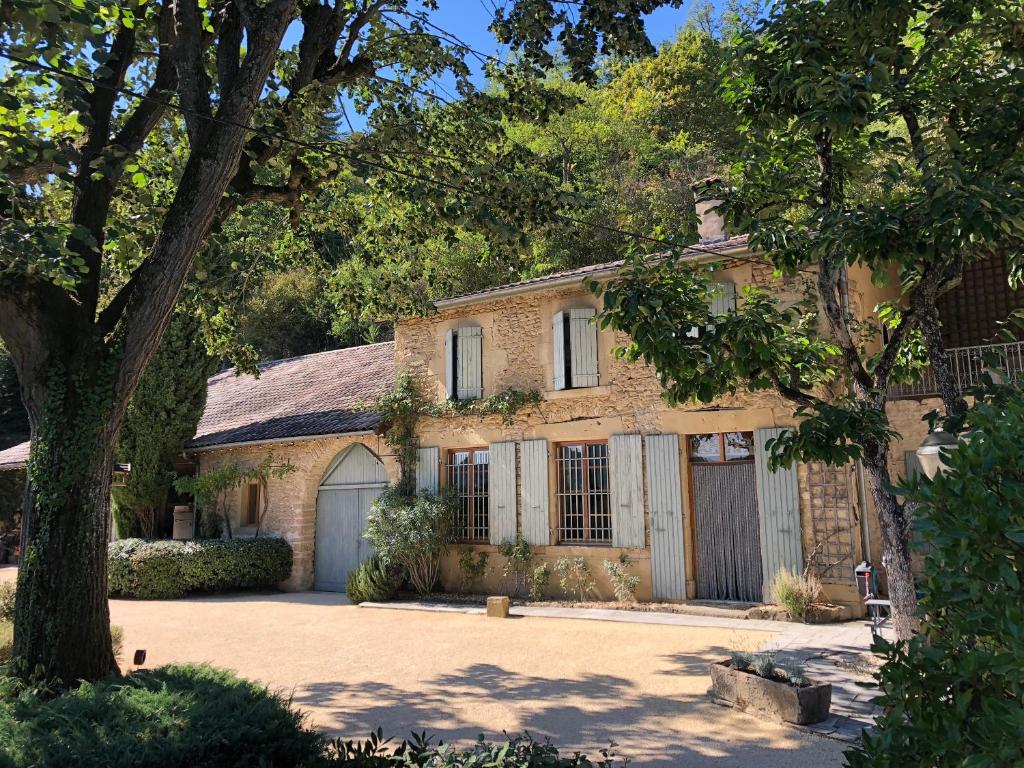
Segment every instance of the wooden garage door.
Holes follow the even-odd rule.
[[[314,588],[323,591],[344,591],[348,573],[373,554],[373,549],[363,537],[371,505],[387,484],[386,472],[378,458],[362,445],[355,445],[338,455],[325,475],[318,492],[315,537],[314,573]]]

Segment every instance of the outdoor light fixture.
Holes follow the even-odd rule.
[[[929,479],[933,479],[938,473],[947,471],[948,466],[943,460],[941,450],[955,450],[958,446],[958,441],[955,435],[939,429],[929,433],[922,442],[920,447],[915,451],[923,472]]]

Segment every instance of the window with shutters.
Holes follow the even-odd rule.
[[[605,543],[612,541],[612,520],[609,493],[609,475],[608,446],[606,441],[589,441],[559,444],[556,449],[557,497],[559,528],[559,542],[568,544]]]
[[[712,283],[708,285],[709,293],[708,297],[709,311],[712,321],[705,327],[693,326],[686,335],[689,339],[699,339],[709,332],[713,332],[715,324],[712,319],[718,316],[727,314],[736,309],[736,288],[734,284],[722,282],[720,283]]]
[[[552,324],[554,359],[553,383],[556,390],[575,388],[595,387],[599,385],[599,377],[597,339],[597,327],[594,321],[596,310],[590,307],[566,310],[555,313]]]
[[[446,366],[446,386],[449,399],[470,400],[479,399],[483,396],[482,377],[482,329],[477,326],[460,326],[447,332],[445,344]]]
[[[448,487],[455,497],[457,504],[455,527],[455,537],[464,541],[487,541],[489,536],[488,511],[488,484],[489,450],[473,448],[449,451],[446,476]]]

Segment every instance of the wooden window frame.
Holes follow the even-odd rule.
[[[556,480],[555,489],[557,524],[556,540],[558,545],[569,546],[612,546],[613,536],[611,510],[611,481],[609,440],[568,440],[555,443],[554,455]],[[564,475],[561,465],[561,454],[563,447],[578,446],[583,448],[581,460],[582,487],[578,494],[582,501],[583,522],[582,527],[583,539],[566,539],[564,535],[565,529],[563,515],[562,498],[569,495],[564,490]],[[607,500],[609,521],[607,538],[594,538],[591,533],[592,529],[591,522],[590,459],[585,448],[592,445],[601,445],[605,447],[604,466],[607,490],[604,494]]]
[[[463,543],[472,543],[476,544],[489,542],[490,525],[489,486],[490,450],[489,446],[475,446],[446,449],[444,478],[446,487],[452,488],[452,469],[458,465],[453,464],[452,457],[458,453],[468,453],[470,457],[467,474],[467,489],[465,494],[455,496],[459,505],[459,515],[462,515],[464,500],[478,499],[482,500],[486,515],[486,523],[482,528],[476,524],[478,509],[473,503],[465,507],[466,523],[466,536],[461,536],[459,531],[456,532],[456,541]],[[473,468],[479,465],[475,461],[477,453],[486,453],[488,457],[486,480],[486,487],[482,495],[475,494],[477,478]],[[481,532],[476,536],[470,535],[475,531]]]
[[[242,508],[240,518],[240,523],[242,527],[256,527],[259,523],[259,518],[261,502],[262,490],[260,483],[256,482],[248,482],[243,487]]]
[[[685,435],[687,465],[702,464],[734,464],[751,463],[755,461],[755,454],[756,448],[753,430],[734,429],[721,432],[708,432],[690,433]],[[717,435],[719,445],[719,458],[714,461],[694,461],[690,448],[690,438],[701,435]],[[725,436],[730,433],[751,434],[751,454],[748,458],[736,459],[727,459],[725,451]]]

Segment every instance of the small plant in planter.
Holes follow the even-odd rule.
[[[779,664],[772,653],[735,653],[729,660],[712,664],[710,668],[712,683],[709,693],[714,699],[742,710],[753,710],[782,721],[804,725],[823,721],[828,717],[831,703],[831,684],[815,684],[808,679],[801,664]]]

